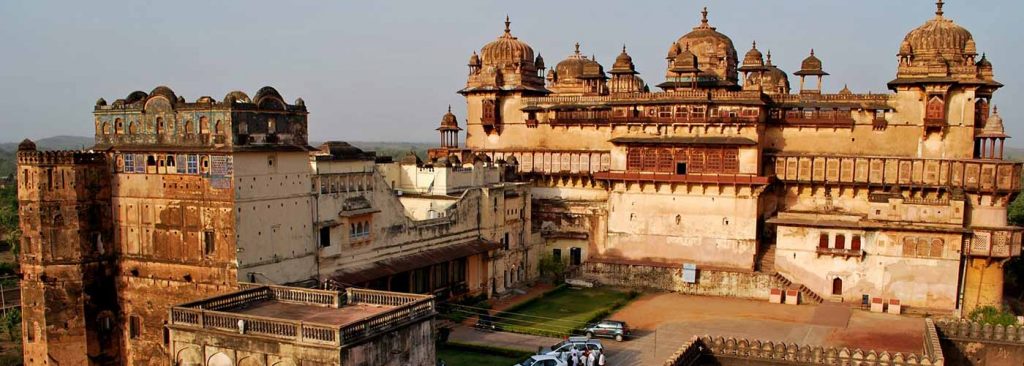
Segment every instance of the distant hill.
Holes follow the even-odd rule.
[[[94,137],[70,136],[55,136],[34,140],[38,149],[45,150],[77,149],[90,148],[94,143]],[[22,141],[8,142],[0,143],[0,150],[11,152],[16,151],[18,144]]]
[[[1007,147],[1004,149],[1004,153],[1007,159],[1019,161],[1024,161],[1024,148],[1017,148]]]

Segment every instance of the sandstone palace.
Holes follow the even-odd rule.
[[[295,351],[304,345],[352,347],[344,333],[319,333],[308,328],[246,328],[281,342],[243,349],[240,342],[212,341],[196,331],[254,320],[224,313],[204,322],[200,310],[219,303],[195,301],[264,284],[406,292],[447,297],[502,294],[537,277],[541,256],[566,261],[576,276],[615,285],[642,286],[689,293],[767,299],[772,289],[797,287],[807,301],[860,304],[881,299],[913,312],[959,315],[981,305],[1001,303],[1004,262],[1020,253],[1022,229],[1007,224],[1007,207],[1020,189],[1021,165],[1003,157],[1006,134],[993,97],[1001,85],[970,32],[944,15],[941,0],[933,17],[896,42],[895,55],[898,70],[885,95],[822,91],[827,56],[810,51],[800,65],[779,65],[753,41],[741,58],[732,40],[713,26],[706,8],[693,29],[668,44],[663,75],[653,87],[641,79],[625,46],[608,69],[570,44],[567,57],[552,68],[506,25],[503,33],[469,57],[464,125],[449,110],[438,128],[441,143],[425,161],[413,154],[396,162],[336,141],[312,148],[307,142],[307,108],[301,98],[289,104],[274,88],[187,101],[165,86],[94,105],[95,146],[87,151],[40,151],[28,140],[19,149],[18,187],[21,207],[25,361],[29,364],[180,365],[395,365],[420,363],[417,347],[380,339],[363,355],[322,356]],[[413,337],[429,337],[429,328],[396,328]]]

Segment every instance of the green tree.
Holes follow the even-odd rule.
[[[968,319],[972,321],[984,324],[1001,325],[1017,325],[1017,319],[1015,315],[1005,308],[1001,309],[991,306],[985,306],[974,309],[968,316]]]
[[[21,324],[22,322],[20,309],[8,309],[8,311],[0,317],[0,323],[12,342],[19,340],[20,336]]]
[[[562,260],[557,259],[549,253],[540,258],[538,266],[542,277],[556,283],[564,281],[566,269],[566,262]]]

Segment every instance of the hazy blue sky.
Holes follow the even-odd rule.
[[[698,23],[700,7],[709,6],[711,24],[733,39],[741,56],[755,39],[762,50],[772,49],[775,64],[791,74],[813,46],[830,74],[824,88],[835,93],[847,83],[854,92],[883,92],[895,74],[897,49],[905,34],[934,15],[934,0],[851,0],[563,1],[522,0],[518,1],[123,1],[0,1],[0,142],[62,134],[92,136],[91,110],[98,97],[111,102],[136,90],[148,91],[163,83],[190,101],[207,94],[218,100],[235,88],[252,95],[261,85],[275,86],[288,101],[302,96],[310,111],[310,139],[435,141],[437,122],[450,103],[463,124],[465,102],[455,91],[464,86],[469,54],[502,33],[504,16],[511,15],[513,34],[527,42],[551,65],[566,57],[577,40],[608,69],[624,42],[648,84],[663,82],[664,57],[670,44]],[[980,52],[987,52],[999,81],[1007,85],[994,97],[1012,135],[1011,145],[1024,146],[1024,128],[1017,121],[1024,106],[1009,102],[1020,99],[1024,73],[1018,60],[1024,59],[1018,18],[1024,10],[1020,0],[950,1],[946,4],[946,15],[973,32]]]

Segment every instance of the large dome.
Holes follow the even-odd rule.
[[[517,63],[534,64],[534,51],[528,44],[511,35],[509,18],[506,16],[505,27],[505,32],[498,39],[487,44],[482,47],[480,55],[485,66],[503,66]]]
[[[953,61],[962,59],[966,56],[973,56],[977,54],[976,46],[971,33],[966,29],[958,25],[951,20],[943,16],[942,7],[943,3],[939,1],[936,16],[906,35],[901,46],[901,54],[905,54],[909,51],[917,60],[938,58]]]
[[[702,72],[709,76],[714,76],[723,82],[735,84],[738,79],[737,69],[738,59],[737,52],[731,39],[727,36],[719,32],[709,24],[707,7],[703,9],[701,23],[690,32],[679,38],[669,51],[669,54],[673,54],[677,46],[679,51],[688,48],[697,58]],[[674,72],[668,71],[667,78],[677,77]]]

